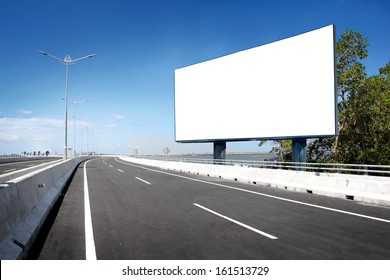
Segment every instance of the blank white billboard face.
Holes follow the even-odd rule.
[[[335,136],[337,129],[337,120],[335,82],[335,33],[334,26],[330,25],[310,32],[272,43],[175,70],[175,137],[177,142],[195,142],[247,140],[329,136]]]

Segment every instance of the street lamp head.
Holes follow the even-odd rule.
[[[47,52],[41,51],[37,51],[41,54],[44,55],[48,55]]]
[[[71,55],[66,55],[64,59],[63,60],[64,62],[69,64],[70,62],[71,64],[72,60],[70,56]]]
[[[95,57],[97,55],[95,54],[90,54],[92,55],[88,55],[87,58]]]
[[[85,102],[87,102],[91,100],[89,98],[81,101],[74,101],[71,103],[75,105],[75,106]]]

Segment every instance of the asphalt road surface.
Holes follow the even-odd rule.
[[[196,259],[298,259],[390,259],[390,208],[361,204],[356,202],[282,190],[259,185],[254,185],[176,172],[166,171],[124,162],[114,158],[98,158],[79,165],[58,211],[47,231],[41,234],[42,247],[37,246],[31,258],[60,260],[65,259],[141,260]]]
[[[0,176],[3,175],[20,170],[28,168],[53,161],[60,159],[58,158],[49,158],[45,159],[33,160],[24,161],[26,160],[21,161],[5,163],[0,163]]]

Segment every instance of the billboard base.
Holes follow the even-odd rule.
[[[213,147],[213,159],[216,160],[225,160],[226,158],[226,141],[216,141],[218,142],[214,142]]]
[[[306,145],[307,139],[305,138],[295,138],[297,139],[292,139],[292,161],[295,162],[302,162],[302,163],[306,162]]]

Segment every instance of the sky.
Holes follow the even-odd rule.
[[[37,53],[42,50],[62,59],[69,54],[73,60],[93,53],[95,57],[79,61],[69,66],[68,127],[68,147],[77,150],[124,154],[133,154],[136,149],[139,154],[163,154],[163,147],[168,147],[172,154],[212,152],[212,143],[174,143],[174,70],[183,67],[282,39],[332,24],[336,25],[337,39],[346,28],[358,31],[369,40],[369,56],[363,62],[369,75],[373,75],[390,60],[390,2],[386,0],[325,0],[321,1],[249,0],[93,0],[78,1],[72,0],[0,0],[0,154],[40,151],[49,151],[53,154],[62,153],[64,144],[65,78],[65,65],[50,57]],[[268,152],[271,145],[259,148],[256,141],[227,143],[227,152]],[[74,127],[75,106],[71,103],[86,100],[90,101],[77,105],[76,123]],[[276,118],[282,114],[275,106]],[[259,103],[259,113],[262,106],[270,106]],[[259,121],[266,121],[259,116]]]

